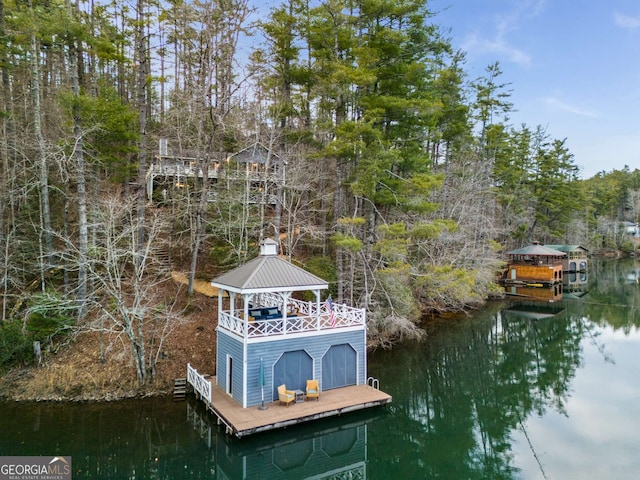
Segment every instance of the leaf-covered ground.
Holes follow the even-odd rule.
[[[73,400],[77,401],[110,400],[146,396],[171,394],[174,379],[186,377],[186,369],[189,362],[202,373],[215,374],[215,352],[217,313],[217,300],[216,293],[207,281],[198,281],[196,285],[197,293],[191,298],[186,297],[185,275],[173,273],[174,282],[166,282],[167,293],[178,297],[176,304],[181,307],[184,322],[176,326],[163,347],[161,357],[158,361],[155,381],[142,387],[137,385],[135,372],[130,355],[130,346],[120,339],[103,337],[103,345],[111,343],[105,363],[100,361],[100,338],[97,332],[79,333],[74,340],[59,348],[57,353],[47,352],[42,366],[16,369],[0,379],[0,397],[25,401],[52,401]]]

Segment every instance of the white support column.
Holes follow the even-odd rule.
[[[367,346],[367,336],[366,319],[366,315],[364,318],[363,341],[364,349],[362,363],[363,361],[363,376],[361,377],[358,374],[358,382],[360,381],[360,377],[365,385],[367,381],[368,371],[368,362],[366,346]],[[363,310],[363,314],[365,314],[364,309]]]
[[[228,292],[230,300],[230,314],[233,318],[235,315],[235,292]]]
[[[243,295],[243,319],[244,337],[244,341],[246,345],[248,337],[249,312],[249,305],[251,301],[255,294],[253,293]]]
[[[243,318],[248,322],[249,304],[254,294],[245,294],[243,297]]]
[[[242,356],[242,375],[243,383],[242,387],[243,391],[242,400],[242,404],[243,408],[247,408],[248,384],[248,377],[247,379],[248,371],[248,325],[249,321],[248,314],[248,305],[253,294],[245,294],[243,297],[243,309],[245,314],[243,321],[243,340],[242,345],[243,349]]]
[[[291,292],[284,292],[284,293],[280,295],[280,296],[282,300],[282,309],[283,329],[283,333],[286,333],[287,329],[287,317],[288,301],[291,295]]]
[[[223,307],[223,291],[222,289],[218,289],[218,321],[219,321]]]
[[[316,317],[316,329],[319,331],[321,329],[320,316],[320,290],[316,290],[314,291],[316,298],[316,313],[315,311]]]

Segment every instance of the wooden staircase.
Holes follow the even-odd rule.
[[[174,380],[173,397],[173,401],[181,401],[186,399],[187,386],[187,382],[186,378],[179,378]]]
[[[156,251],[155,256],[155,262],[154,266],[161,272],[170,272],[172,263],[171,254],[170,250],[168,246],[162,246]]]

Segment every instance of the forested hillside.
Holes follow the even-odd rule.
[[[465,52],[455,50],[425,0],[365,0],[285,1],[258,22],[247,0],[153,2],[2,0],[0,4],[0,128],[0,274],[2,293],[2,366],[30,358],[33,338],[46,343],[57,335],[86,330],[100,332],[100,356],[105,360],[114,350],[113,333],[131,350],[139,384],[152,378],[163,344],[185,308],[169,301],[161,287],[172,268],[188,272],[190,293],[196,278],[206,278],[252,258],[260,240],[269,237],[279,240],[281,254],[330,281],[332,298],[367,309],[372,343],[385,344],[414,333],[421,317],[428,313],[457,312],[476,307],[501,290],[496,285],[505,252],[532,242],[581,244],[594,251],[604,247],[633,249],[617,225],[622,221],[638,221],[640,171],[614,171],[581,181],[577,164],[563,139],[550,138],[541,126],[510,125],[512,85],[504,81],[499,63],[488,65],[482,78],[470,78],[465,71]],[[170,145],[175,157],[191,174],[155,182],[162,146]],[[266,153],[260,166],[240,159],[238,153],[257,145]]]

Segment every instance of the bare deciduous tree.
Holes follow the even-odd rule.
[[[160,285],[171,280],[162,269],[156,267],[155,251],[161,247],[168,223],[154,210],[147,210],[145,225],[145,241],[141,246],[137,240],[140,220],[136,214],[136,199],[124,199],[119,195],[113,194],[102,198],[96,209],[97,220],[96,231],[97,242],[88,255],[87,269],[97,289],[89,304],[95,314],[91,328],[109,334],[110,340],[124,338],[131,349],[138,382],[143,385],[154,378],[156,361],[170,332],[180,323],[180,316],[175,313],[175,306],[162,297]]]

